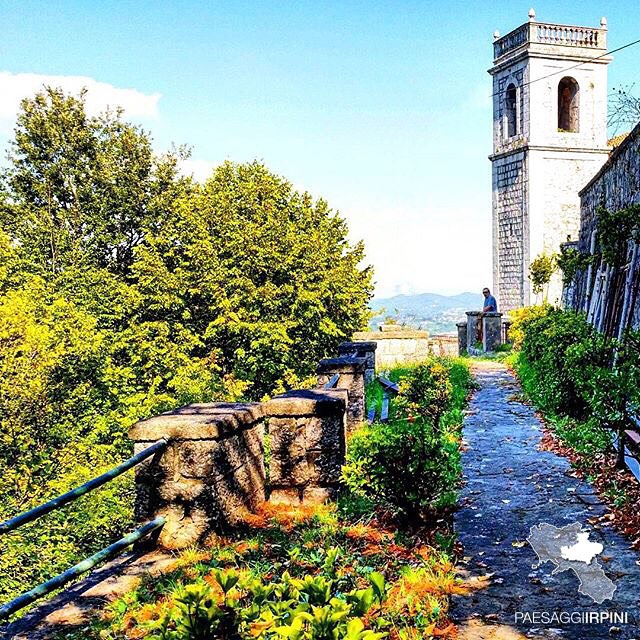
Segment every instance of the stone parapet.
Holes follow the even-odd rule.
[[[502,344],[502,313],[496,312],[487,312],[482,315],[482,343],[484,352],[492,352],[496,350],[496,348]]]
[[[404,328],[397,325],[383,325],[379,331],[357,332],[353,334],[353,342],[374,342],[378,345],[375,355],[376,366],[378,370],[389,368],[399,363],[418,362],[427,358],[430,354],[430,334],[426,331]]]
[[[270,470],[271,502],[295,504],[300,502],[317,503],[334,498],[339,486],[342,467],[345,461],[346,442],[345,419],[348,397],[347,389],[315,389],[291,391],[273,398],[265,404],[266,413],[269,417],[269,434],[271,451]]]
[[[468,321],[462,321],[457,323],[456,323],[458,334],[458,354],[461,355],[465,354],[468,350]]]
[[[335,374],[339,374],[339,379],[336,386],[337,389],[344,389],[348,391],[348,398],[346,424],[347,436],[356,431],[365,419],[366,412],[365,401],[365,376],[367,365],[366,358],[350,357],[341,357],[337,358],[329,358],[321,360],[317,367],[318,385],[323,387]]]
[[[365,382],[370,382],[374,380],[375,376],[377,342],[373,341],[354,341],[350,342],[344,342],[339,345],[337,354],[341,357],[354,357],[365,358],[366,363],[365,374]]]
[[[471,350],[476,348],[476,344],[480,339],[478,324],[481,313],[480,311],[466,311],[467,321],[467,351],[471,353]]]
[[[265,498],[264,437],[264,409],[260,403],[213,403],[189,405],[137,423],[130,429],[129,436],[133,441],[136,454],[162,437],[170,442],[164,451],[140,464],[136,469],[136,519],[146,521],[157,516],[165,516],[166,522],[160,533],[159,542],[165,548],[176,549],[204,542],[209,534],[239,524],[245,514],[258,506]]]

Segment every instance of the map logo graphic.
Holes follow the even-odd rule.
[[[589,531],[583,531],[581,523],[577,522],[563,527],[557,527],[550,524],[544,523],[531,527],[527,541],[535,551],[539,562],[532,567],[537,569],[542,563],[550,562],[554,565],[553,574],[571,570],[575,573],[579,580],[579,592],[589,597],[598,604],[611,599],[616,589],[616,585],[607,577],[596,557],[604,551],[602,544],[589,541]]]

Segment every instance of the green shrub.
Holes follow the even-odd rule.
[[[551,308],[547,303],[540,305],[534,305],[515,309],[509,312],[509,316],[511,320],[511,325],[509,329],[509,334],[513,344],[513,349],[518,350],[521,348],[525,333],[524,327],[531,321],[536,318],[545,316]]]
[[[554,432],[564,444],[583,456],[588,460],[592,460],[594,456],[603,453],[611,448],[612,440],[612,432],[608,430],[604,430],[595,417],[584,421],[577,421],[567,417],[556,417],[549,418],[549,422]]]
[[[349,441],[348,461],[343,470],[343,477],[349,489],[355,493],[369,497],[405,521],[419,521],[434,511],[451,505],[455,502],[457,486],[461,469],[458,441],[450,434],[442,434],[425,418],[419,417],[413,422],[399,420],[387,423],[375,423],[360,430]]]
[[[455,503],[461,468],[457,429],[462,422],[462,409],[473,383],[469,368],[462,359],[431,358],[425,362],[393,371],[390,375],[399,382],[400,394],[393,400],[388,423],[375,423],[356,432],[350,440],[343,476],[348,489],[355,495],[378,504],[406,522],[415,522],[427,518],[435,512]]]
[[[605,336],[588,323],[584,314],[546,307],[542,313],[540,309],[523,311],[521,351],[514,363],[524,390],[537,406],[546,413],[557,435],[569,446],[588,460],[612,445],[612,431],[620,430],[629,424],[629,410],[640,407],[640,333],[629,331],[621,341]]]
[[[453,391],[452,384],[449,378],[449,370],[444,361],[432,359],[418,365],[410,370],[408,374],[400,380],[398,399],[395,404],[398,409],[409,417],[420,416],[433,425],[437,430],[440,426],[440,421],[443,414],[449,408]]]
[[[601,358],[603,354],[595,353],[593,342],[595,330],[586,320],[584,314],[548,308],[545,314],[531,319],[523,323],[524,337],[521,349],[521,359],[528,371],[523,378],[523,385],[527,393],[542,410],[557,414],[566,415],[577,418],[584,418],[588,413],[588,404],[578,388],[575,367],[576,358],[583,358],[591,356]],[[570,347],[576,356],[568,357]]]

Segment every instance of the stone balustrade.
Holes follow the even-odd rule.
[[[535,18],[501,37],[495,37],[494,46],[494,59],[497,60],[525,46],[534,45],[546,45],[566,47],[576,47],[599,50],[605,52],[607,48],[607,28],[606,21],[601,22],[600,28],[563,25],[537,22]]]

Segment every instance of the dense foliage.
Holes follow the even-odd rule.
[[[556,259],[557,265],[562,274],[563,287],[567,288],[573,283],[576,276],[581,270],[585,269],[594,262],[594,257],[590,254],[580,252],[577,248],[569,247],[563,245]]]
[[[59,640],[120,640],[138,638],[162,640],[270,639],[321,640],[344,638],[351,640],[374,640],[385,637],[394,640],[441,638],[454,640],[457,629],[447,620],[449,594],[462,592],[461,581],[455,577],[453,565],[446,554],[405,533],[388,529],[369,517],[367,522],[351,520],[340,515],[335,506],[293,507],[268,505],[247,518],[246,529],[229,538],[212,538],[206,548],[184,550],[171,571],[159,577],[146,577],[137,588],[110,604],[106,610],[76,632],[61,632]]]
[[[348,243],[346,223],[323,202],[295,191],[288,182],[257,162],[241,165],[226,161],[202,187],[179,175],[183,149],[157,156],[148,133],[124,121],[119,111],[87,116],[83,92],[75,97],[50,88],[23,102],[0,185],[0,458],[1,520],[31,507],[112,466],[131,451],[126,430],[139,419],[189,402],[257,398],[300,382],[312,373],[318,359],[333,352],[338,343],[366,323],[372,273],[360,267],[364,247]],[[124,478],[74,505],[0,539],[0,600],[64,567],[130,526],[131,478]]]
[[[522,333],[521,351],[516,355],[515,364],[525,391],[537,406],[559,425],[563,439],[575,448],[579,446],[580,437],[570,432],[572,428],[580,430],[584,440],[600,449],[611,443],[611,430],[623,428],[628,422],[629,411],[640,409],[640,334],[630,331],[621,342],[605,336],[588,323],[584,314],[545,306],[522,312],[514,324],[515,331]]]
[[[459,428],[462,422],[461,412],[472,383],[468,367],[460,360],[433,358],[419,365],[395,372],[400,382],[400,392],[391,409],[389,422],[368,425],[354,434],[349,442],[347,464],[344,469],[344,478],[350,490],[379,504],[393,513],[402,521],[416,523],[455,503],[460,473]]]

